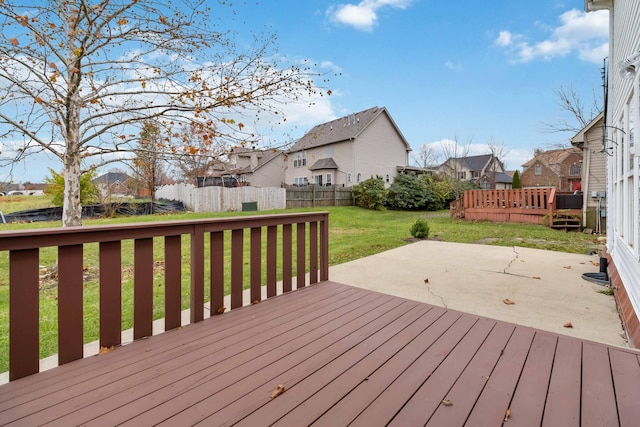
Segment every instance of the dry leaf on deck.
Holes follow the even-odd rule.
[[[281,384],[277,386],[277,387],[273,392],[272,390],[271,397],[272,399],[277,397],[286,391],[285,386]]]
[[[573,326],[571,322],[568,322],[563,325],[566,328],[573,328]]]
[[[504,299],[503,302],[504,304],[509,305],[514,305],[515,303],[515,302],[509,299]]]
[[[442,401],[442,404],[445,406],[452,406],[453,404],[450,400],[446,400],[446,399]]]
[[[504,422],[507,422],[510,416],[511,410],[509,409],[507,409],[505,413]]]
[[[221,314],[225,312],[226,308],[227,307],[222,306],[224,307],[220,307],[217,311],[218,314]]]
[[[116,348],[113,346],[109,347],[100,347],[99,352],[98,354],[101,355],[112,351]]]
[[[569,266],[564,266],[563,268],[567,269],[571,269],[573,267]]]
[[[254,305],[258,304],[262,301],[256,300],[255,300],[250,304]]]
[[[424,281],[424,283],[428,284],[429,283],[429,279],[427,278],[425,278]]]
[[[532,276],[533,279],[541,280],[541,277],[539,276]]]
[[[591,263],[595,266],[599,266],[600,264],[599,262],[595,261],[591,261]]]

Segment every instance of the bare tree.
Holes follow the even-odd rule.
[[[135,153],[135,157],[132,162],[132,169],[133,177],[136,181],[138,188],[138,197],[141,189],[148,189],[150,193],[151,201],[155,201],[155,188],[166,181],[165,160],[162,149],[163,143],[162,129],[158,123],[152,121],[144,122],[143,128],[140,134],[137,147]]]
[[[171,130],[175,125],[195,122],[216,130],[217,138],[230,144],[250,140],[254,137],[239,117],[255,116],[265,112],[278,113],[285,102],[299,101],[319,94],[313,79],[317,77],[310,68],[281,63],[274,54],[275,36],[269,34],[257,36],[249,48],[240,49],[233,44],[233,33],[218,28],[219,16],[233,12],[232,2],[224,0],[210,3],[197,0],[178,0],[171,2],[128,0],[49,0],[35,1],[0,1],[0,24],[3,30],[0,39],[0,135],[8,141],[0,158],[0,163],[9,167],[37,152],[50,152],[62,162],[65,180],[63,211],[63,226],[81,225],[79,178],[84,170],[90,170],[108,162],[119,161],[133,150],[143,123],[153,119]],[[171,152],[171,147],[163,146],[164,151]]]
[[[443,174],[449,179],[453,192],[454,198],[459,198],[463,192],[464,187],[462,181],[467,179],[461,176],[463,164],[470,151],[472,139],[470,137],[464,144],[460,144],[456,135],[453,139],[449,139],[441,141],[441,148],[443,155],[446,160],[443,164]]]
[[[504,171],[504,160],[510,151],[510,150],[504,143],[500,143],[496,142],[492,137],[487,143],[487,147],[492,157],[490,167],[489,165],[489,170],[491,174],[492,182],[492,189],[496,189],[496,179],[498,170]]]
[[[192,123],[183,129],[181,133],[177,136],[180,140],[181,144],[175,144],[175,152],[172,157],[173,162],[184,180],[195,185],[198,176],[206,176],[213,169],[217,166],[223,165],[221,158],[227,151],[226,145],[216,138],[216,132],[197,123]]]
[[[561,113],[568,115],[570,118],[559,118],[557,121],[548,123],[543,121],[542,126],[542,131],[552,133],[570,132],[574,134],[580,131],[587,125],[602,111],[603,105],[602,98],[596,94],[594,89],[591,105],[587,108],[578,94],[574,89],[572,85],[565,87],[561,85],[559,89],[553,90],[557,99],[557,103],[560,109]]]
[[[412,155],[418,166],[422,168],[431,168],[437,166],[439,162],[439,157],[435,149],[432,145],[422,144],[418,149],[416,153]]]

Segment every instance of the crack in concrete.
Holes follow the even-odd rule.
[[[444,308],[448,308],[448,307],[443,298],[443,297],[434,293],[431,288],[431,283],[427,283],[427,292],[433,296],[435,298],[439,299],[441,302]],[[445,269],[445,273],[447,272]]]
[[[508,263],[506,267],[503,271],[504,274],[512,274],[507,272],[507,270],[510,268],[513,263],[517,261],[519,257],[519,253],[516,251],[516,247],[514,246],[512,249],[515,255],[515,258],[514,258]]]

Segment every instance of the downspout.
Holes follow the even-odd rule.
[[[583,171],[582,175],[585,182],[582,183],[583,200],[582,213],[583,218],[582,221],[583,226],[585,226],[587,222],[587,205],[589,200],[588,196],[590,192],[589,187],[590,189],[590,166],[591,154],[590,145],[588,140],[588,136],[585,132],[585,139],[583,147],[583,154],[586,152],[586,164],[583,164]],[[584,148],[585,146],[586,150]]]

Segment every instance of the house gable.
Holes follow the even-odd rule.
[[[371,177],[382,176],[389,184],[397,173],[398,167],[405,167],[408,163],[408,154],[411,148],[399,129],[385,108],[376,107],[353,114],[316,126],[298,141],[288,152],[286,184],[298,184],[306,182],[351,186]]]

